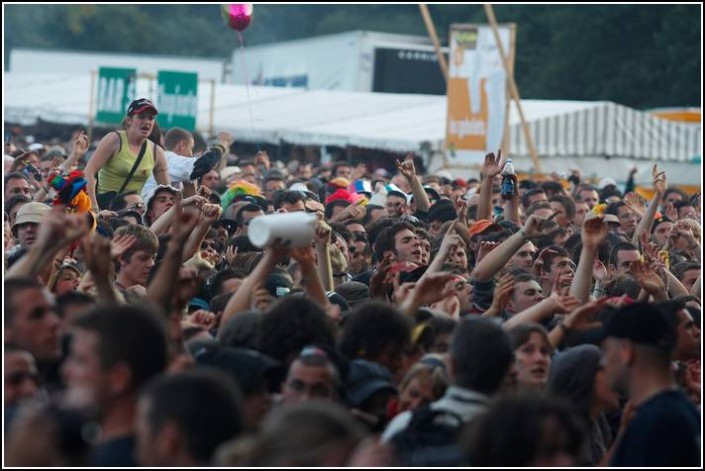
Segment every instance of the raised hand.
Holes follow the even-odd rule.
[[[574,275],[571,271],[566,273],[562,273],[557,276],[554,282],[552,289],[552,293],[557,293],[562,296],[568,295],[574,276]]]
[[[403,162],[396,160],[396,165],[400,173],[409,180],[412,180],[416,175],[416,171],[414,162],[413,158],[413,154],[408,154]]]
[[[459,246],[462,240],[462,238],[453,230],[453,226],[450,226],[449,230],[447,231],[442,240],[441,245],[439,249],[439,254],[445,254],[446,256],[449,254]]]
[[[137,241],[136,236],[128,234],[122,234],[113,238],[109,243],[110,247],[110,258],[114,260],[118,259],[121,256],[134,245]]]
[[[321,217],[324,215],[325,207],[323,204],[312,199],[308,199],[310,200],[305,201],[304,205],[307,212],[314,212]]]
[[[429,306],[432,310],[436,311],[440,311],[446,314],[455,319],[458,319],[460,314],[460,301],[455,293],[451,293],[451,294],[438,301],[434,303]]]
[[[221,214],[222,214],[222,210],[221,206],[214,204],[206,203],[208,204],[204,204],[202,209],[203,219],[205,223],[212,224],[217,221]]]
[[[256,310],[263,312],[267,310],[272,303],[273,305],[274,299],[269,292],[269,291],[261,287],[257,288],[252,295],[251,307]]]
[[[259,151],[256,157],[256,161],[257,165],[263,165],[266,170],[270,170],[269,169],[271,165],[269,157],[266,151]]]
[[[632,275],[641,287],[643,289],[651,295],[657,294],[665,291],[665,284],[659,275],[645,263],[640,261],[630,263],[630,271]]]
[[[59,173],[61,173],[61,169],[59,168],[64,161],[64,158],[61,156],[57,156],[52,159],[52,160],[50,169],[48,175],[52,177],[48,179],[50,180],[54,176]]]
[[[75,136],[73,140],[73,148],[72,152],[77,155],[81,156],[86,154],[90,145],[87,134],[81,129]]]
[[[666,175],[665,171],[658,172],[657,164],[654,164],[652,171],[652,185],[654,190],[662,195],[665,192],[667,184],[666,181]]]
[[[238,247],[234,246],[235,245],[230,245],[226,248],[225,257],[230,267],[234,264],[236,257],[238,253]]]
[[[656,244],[653,244],[650,240],[650,236],[648,232],[644,231],[639,235],[640,249],[642,253],[645,257],[648,256],[652,258],[656,256],[657,250]]]
[[[640,217],[643,217],[646,211],[646,203],[643,197],[638,194],[633,192],[630,192],[626,194],[623,200],[627,207]]]
[[[603,217],[588,213],[583,224],[581,237],[584,246],[596,248],[604,241],[608,234],[609,230],[608,224],[604,221]]]
[[[508,305],[511,300],[511,296],[514,290],[514,283],[512,274],[507,274],[501,277],[495,288],[493,296],[493,300],[490,308],[494,315],[499,315],[506,310]]]
[[[571,312],[580,306],[580,301],[576,298],[572,296],[553,291],[549,298],[554,306],[554,312],[557,313],[566,314]]]
[[[222,131],[218,133],[218,142],[225,148],[226,152],[229,152],[231,144],[233,143],[233,138],[232,134],[226,131]]]
[[[537,276],[541,276],[544,270],[545,261],[545,257],[551,254],[557,254],[556,251],[549,248],[544,248],[538,255],[535,260],[532,266],[533,273]]]
[[[342,210],[337,219],[342,221],[350,219],[358,220],[363,218],[366,212],[365,208],[359,205],[351,204]]]
[[[493,178],[501,173],[502,167],[501,150],[498,150],[496,158],[494,153],[490,153],[486,154],[484,162],[481,171],[484,178],[489,179]]]
[[[171,240],[178,244],[184,244],[195,228],[199,221],[199,215],[188,211],[183,211],[182,205],[181,201],[177,198],[175,204],[176,213],[172,225]],[[196,251],[196,255],[200,255],[200,251]]]
[[[386,293],[391,289],[393,289],[392,283],[389,279],[389,271],[394,260],[394,256],[391,252],[387,252],[375,271],[370,280],[370,296],[374,299],[384,299],[386,302]]]
[[[455,203],[455,206],[457,214],[457,221],[458,221],[465,226],[467,226],[468,202],[462,198],[458,198]]]
[[[676,222],[678,219],[678,214],[676,209],[675,208],[673,203],[666,203],[664,207],[664,212],[667,218],[673,222]]]
[[[607,279],[608,275],[608,271],[603,262],[596,258],[594,262],[592,270],[593,278],[599,283],[603,285]]]
[[[594,324],[595,315],[601,310],[607,299],[608,298],[603,298],[589,302],[581,306],[579,303],[564,320],[563,323],[568,329],[573,329],[595,325]]]
[[[315,254],[313,249],[309,244],[309,246],[293,248],[289,251],[292,258],[296,261],[302,266],[311,266],[315,265]]]
[[[477,264],[486,256],[500,244],[499,242],[482,241],[479,248],[476,263]]]
[[[426,275],[418,281],[411,295],[418,305],[425,305],[434,303],[442,300],[448,296],[454,294],[454,284],[452,282],[455,276],[450,273],[433,273]]]
[[[206,187],[201,185],[197,190],[196,194],[202,197],[207,201],[205,202],[209,201],[210,198],[212,194],[212,190]]]
[[[208,330],[212,329],[216,325],[217,321],[217,317],[214,313],[200,309],[190,314],[186,317],[186,322],[204,327]]]
[[[106,278],[110,277],[113,269],[111,257],[112,253],[112,242],[96,233],[92,233],[81,241],[81,247],[84,261],[89,272],[92,274],[94,279]],[[134,236],[126,236],[133,239],[132,244],[137,240]]]
[[[85,214],[66,214],[64,206],[55,206],[52,210],[40,223],[35,244],[44,249],[51,247],[64,247],[83,237],[89,230]]]
[[[207,204],[208,200],[204,197],[200,195],[196,195],[183,199],[181,203],[183,208],[191,207],[192,206],[200,210],[204,204]]]
[[[186,182],[182,182],[182,192],[181,192],[184,199],[187,199],[192,196],[196,195],[197,186],[195,182],[191,181],[184,181]]]
[[[392,300],[396,305],[401,304],[401,302],[409,298],[416,286],[416,282],[408,282],[401,284],[400,281],[400,271],[394,274],[392,279],[394,288],[392,296]]]
[[[329,225],[322,221],[318,221],[316,225],[314,239],[316,246],[321,247],[326,247],[330,244],[331,240],[332,229]]]
[[[544,234],[544,229],[547,223],[552,220],[556,217],[558,213],[554,212],[550,216],[546,218],[536,215],[532,215],[527,219],[523,229],[527,237],[535,237]]]

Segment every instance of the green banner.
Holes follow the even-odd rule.
[[[121,123],[126,114],[126,110],[136,93],[136,69],[129,69],[100,67],[99,71],[99,78],[97,90],[97,97],[96,120],[103,123]]]
[[[198,108],[198,73],[191,73],[164,71],[158,71],[158,92],[156,105],[159,112],[159,123],[162,128],[180,127],[190,131],[196,131],[196,119]]]

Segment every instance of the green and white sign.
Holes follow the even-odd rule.
[[[111,68],[101,67],[99,70],[99,78],[97,90],[98,95],[97,99],[96,120],[103,123],[121,123],[126,114],[127,107],[135,96],[136,82],[136,69]]]
[[[158,71],[158,92],[156,104],[159,113],[158,120],[162,128],[180,127],[190,131],[196,131],[196,119],[198,108],[198,73],[190,73],[166,71]]]

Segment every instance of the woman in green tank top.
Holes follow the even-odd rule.
[[[85,171],[88,194],[91,200],[93,211],[98,212],[98,196],[113,192],[141,191],[149,176],[153,174],[158,184],[170,185],[166,159],[163,149],[147,139],[155,124],[155,117],[158,113],[152,102],[146,99],[133,100],[128,108],[125,123],[125,130],[110,133],[103,138],[87,164]],[[145,143],[146,147],[143,157],[132,176],[130,174]]]

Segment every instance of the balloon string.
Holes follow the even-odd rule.
[[[244,79],[246,88],[248,107],[250,117],[252,133],[253,133],[253,139],[255,134],[253,113],[252,109],[250,93],[250,84],[248,75],[244,51],[244,43],[243,36],[241,31],[237,31],[240,43],[241,57],[243,68]],[[261,151],[259,144],[260,143],[256,143],[257,148],[258,152]]]

